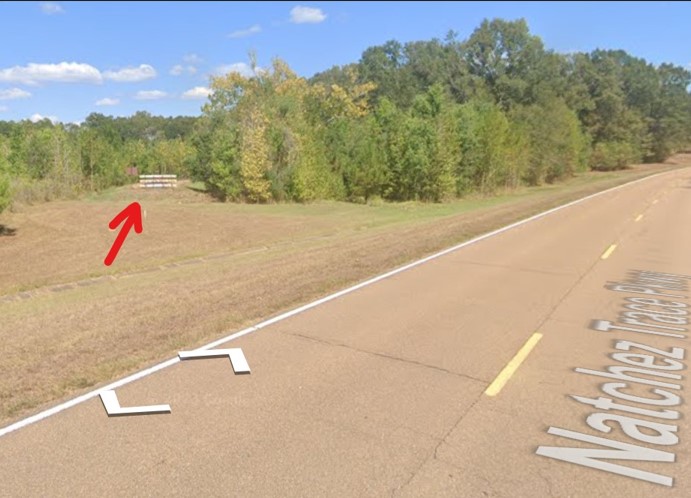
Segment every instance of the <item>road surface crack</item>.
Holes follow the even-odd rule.
[[[418,467],[414,470],[406,481],[391,491],[391,497],[395,498],[403,489],[407,487],[429,461],[437,460],[448,463],[438,457],[439,448],[445,443],[448,438],[459,425],[466,416],[475,406],[481,399],[482,395],[479,395],[473,402],[459,417],[450,429],[446,432],[442,438],[438,440],[436,445],[430,455],[429,455],[423,459]]]
[[[519,267],[495,263],[485,263],[468,260],[460,260],[460,263],[469,265],[502,269],[527,273],[535,273],[544,275],[559,276],[573,276],[574,272],[557,271],[543,270],[532,268]]]
[[[292,336],[297,337],[319,343],[325,345],[344,348],[357,352],[396,361],[431,369],[448,374],[482,383],[486,385],[490,381],[465,374],[453,371],[440,367],[421,362],[384,353],[362,349],[343,343],[323,339],[295,332],[286,332],[284,331],[280,333]]]

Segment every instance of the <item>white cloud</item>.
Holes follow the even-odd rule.
[[[182,94],[182,98],[187,100],[196,99],[204,99],[208,97],[212,92],[208,87],[198,86],[186,91]]]
[[[249,65],[243,62],[238,62],[240,63],[236,63],[218,66],[214,72],[217,75],[224,75],[233,72],[239,73],[241,75],[246,77],[250,77],[254,75],[254,73]]]
[[[148,90],[144,91],[138,91],[135,96],[135,99],[140,100],[156,100],[161,99],[168,96],[166,92],[158,90]]]
[[[21,89],[17,88],[9,88],[11,89],[0,90],[0,100],[12,100],[31,97],[31,93]]]
[[[202,58],[196,54],[192,53],[186,55],[182,57],[183,64],[176,64],[169,70],[169,74],[175,76],[179,76],[184,74],[195,75],[198,71],[197,66],[203,62]]]
[[[100,83],[102,80],[102,76],[99,70],[89,64],[72,62],[62,62],[57,64],[44,64],[30,63],[25,66],[15,66],[8,68],[0,69],[0,81],[5,82],[23,83],[33,85],[42,82],[67,82]]]
[[[61,5],[55,2],[41,2],[40,5],[41,10],[43,13],[48,15],[61,14],[65,12]]]
[[[290,21],[295,24],[310,23],[319,23],[324,21],[327,17],[321,9],[302,6],[295,6],[290,12]]]
[[[95,105],[98,106],[112,106],[117,105],[120,103],[120,99],[107,97],[96,101]]]
[[[103,78],[118,82],[138,82],[154,78],[157,74],[156,70],[150,65],[146,64],[142,64],[137,67],[130,66],[116,71],[108,70],[103,73]]]
[[[188,54],[183,57],[183,62],[188,63],[186,64],[198,65],[202,63],[203,59],[198,55],[194,53],[190,53],[192,54]]]
[[[5,112],[9,110],[10,109],[6,106],[2,105],[0,105],[0,112]]]
[[[10,82],[34,85],[44,82],[83,83],[102,83],[104,79],[120,82],[137,82],[146,80],[156,77],[156,71],[151,65],[142,64],[137,67],[127,67],[117,70],[109,70],[102,73],[96,68],[87,63],[67,62],[58,63],[30,63],[25,66],[16,66],[0,69],[0,82]]]
[[[38,113],[34,114],[28,118],[31,122],[36,123],[46,119],[50,120],[54,125],[57,121],[58,123],[58,118],[55,116],[44,116]]]
[[[262,31],[261,27],[258,23],[246,29],[238,30],[233,32],[228,35],[229,38],[242,38],[250,36],[258,33]]]
[[[184,66],[180,64],[176,64],[178,65],[173,66],[169,72],[172,76],[179,76],[185,73],[192,75],[196,74],[197,70],[196,66],[190,65]]]

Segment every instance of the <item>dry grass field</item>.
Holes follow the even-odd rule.
[[[279,312],[453,244],[587,194],[668,169],[691,165],[691,154],[677,156],[663,165],[646,165],[619,172],[584,174],[562,184],[526,189],[489,198],[472,198],[446,204],[399,204],[357,205],[333,202],[304,205],[238,205],[213,202],[205,195],[183,185],[175,191],[142,191],[129,186],[76,200],[21,207],[0,217],[0,426],[175,354],[180,348],[190,349]],[[143,234],[130,234],[112,267],[102,262],[116,235],[107,228],[109,220],[130,202],[137,200],[146,212]]]

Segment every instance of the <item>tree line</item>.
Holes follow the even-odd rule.
[[[129,118],[114,118],[93,114],[79,127],[41,123],[0,123],[0,200],[10,183],[14,196],[38,184],[53,190],[49,196],[60,196],[78,189],[98,189],[126,182],[125,167],[136,165],[140,173],[164,171],[204,181],[210,192],[224,200],[248,202],[305,201],[332,199],[364,202],[370,199],[440,201],[474,192],[491,193],[499,189],[558,181],[587,169],[604,170],[623,168],[634,162],[659,162],[691,144],[691,72],[671,64],[654,65],[620,50],[598,50],[588,53],[559,54],[546,48],[539,37],[531,34],[526,21],[485,20],[465,41],[452,31],[442,40],[407,42],[392,41],[366,49],[358,62],[332,68],[308,79],[297,76],[284,61],[275,60],[270,68],[260,68],[252,62],[253,76],[232,73],[211,80],[212,92],[200,118],[159,118],[140,112]]]
[[[54,123],[47,119],[34,123],[27,120],[19,122],[0,121],[0,208],[7,207],[11,196],[17,202],[30,203],[73,197],[85,191],[95,191],[133,181],[127,174],[127,168],[136,167],[141,174],[167,172],[188,176],[195,152],[190,140],[197,117],[180,117],[168,118],[153,116],[145,112],[139,112],[130,117],[114,118],[95,113],[88,116],[82,125]]]

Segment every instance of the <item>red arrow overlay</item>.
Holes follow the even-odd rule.
[[[133,202],[125,208],[112,219],[109,224],[109,228],[113,230],[123,223],[123,225],[104,261],[105,266],[109,266],[113,263],[130,230],[134,226],[135,233],[141,233],[143,229],[142,222],[141,207],[138,202]]]

